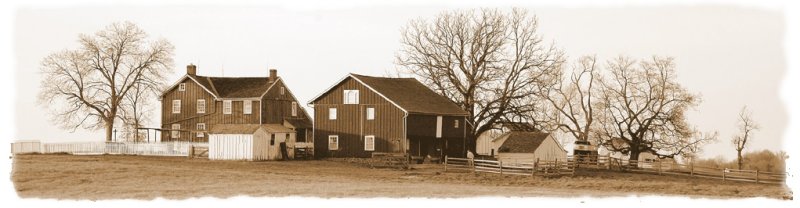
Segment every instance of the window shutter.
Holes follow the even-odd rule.
[[[230,100],[224,100],[223,103],[223,114],[232,114],[232,101]]]

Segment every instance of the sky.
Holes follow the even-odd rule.
[[[13,41],[13,100],[13,140],[40,140],[47,142],[103,141],[102,131],[62,130],[51,122],[45,106],[38,105],[36,101],[41,75],[39,71],[40,62],[46,55],[60,50],[76,48],[79,33],[91,34],[116,21],[132,21],[154,38],[165,38],[175,46],[174,73],[167,78],[171,84],[185,73],[185,65],[192,63],[198,66],[198,74],[209,76],[267,76],[269,68],[275,68],[300,101],[306,102],[349,73],[381,76],[395,73],[398,68],[394,63],[399,44],[401,27],[416,18],[430,19],[442,11],[475,8],[461,5],[370,5],[317,9],[280,5],[238,6],[223,5],[174,6],[106,5],[20,6],[15,10],[11,34]],[[565,51],[571,62],[583,55],[595,55],[603,61],[622,55],[638,58],[647,58],[653,55],[673,56],[677,65],[678,82],[692,92],[700,94],[703,102],[688,113],[689,121],[703,131],[719,131],[719,141],[706,146],[702,156],[707,158],[719,156],[732,160],[736,154],[729,140],[736,132],[736,120],[740,109],[747,104],[760,128],[746,151],[766,149],[782,151],[789,118],[786,102],[780,97],[781,88],[788,71],[785,47],[785,13],[781,10],[732,5],[681,5],[589,6],[517,5],[540,18],[539,34]],[[159,120],[154,120],[150,126],[159,126]],[[155,111],[153,117],[158,118],[161,112]]]

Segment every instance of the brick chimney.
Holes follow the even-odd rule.
[[[188,64],[186,68],[188,76],[189,75],[196,75],[196,71],[197,67],[195,65],[191,64]]]
[[[276,81],[277,79],[277,70],[275,69],[270,69],[269,72],[268,83],[272,83]]]

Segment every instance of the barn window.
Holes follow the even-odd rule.
[[[172,113],[175,114],[179,114],[181,110],[181,100],[173,100],[172,105]]]
[[[459,120],[454,120],[454,128],[459,128]]]
[[[186,89],[186,84],[184,83],[180,83],[178,89],[180,91],[185,91]]]
[[[275,134],[271,134],[270,145],[273,146],[274,146],[275,142]]]
[[[344,104],[359,104],[359,90],[344,90]]]
[[[292,102],[291,109],[291,115],[295,117],[297,116],[297,104],[296,102]]]
[[[338,150],[338,135],[329,135],[328,139],[329,141],[329,150]]]
[[[171,129],[175,131],[171,131],[171,137],[176,139],[179,138],[180,138],[180,131],[177,130],[180,130],[180,124],[172,124]]]
[[[336,120],[337,118],[337,109],[335,108],[329,108],[329,120]]]
[[[283,95],[285,94],[285,87],[281,87],[280,90],[280,94]]]
[[[232,101],[230,100],[224,100],[223,103],[223,114],[232,114]]]
[[[375,136],[373,135],[367,135],[369,136],[365,136],[364,150],[367,151],[374,151],[375,145]]]
[[[204,99],[198,99],[197,102],[197,113],[200,114],[204,114],[206,109],[206,103]]]
[[[366,119],[369,120],[374,120],[375,118],[375,108],[367,108],[366,111]]]
[[[252,100],[244,100],[243,103],[243,114],[252,114]]]
[[[207,130],[206,129],[205,123],[197,123],[196,128],[196,130],[201,131]],[[204,137],[204,132],[197,132],[196,135],[196,137]]]

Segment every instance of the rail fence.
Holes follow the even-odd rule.
[[[661,160],[649,161],[626,160],[605,156],[576,156],[569,156],[567,160],[574,161],[577,168],[601,169],[609,169],[623,171],[638,172],[662,175],[681,175],[695,177],[714,178],[724,180],[753,182],[760,183],[783,183],[786,178],[786,173],[768,172],[756,170],[744,170],[696,166],[692,163],[688,164],[681,164],[670,161],[666,162]]]
[[[108,154],[131,155],[167,156],[190,156],[193,147],[208,147],[208,143],[190,142],[169,142],[147,143],[119,142],[115,143],[99,142],[75,142],[73,143],[40,143],[39,151],[16,151],[12,148],[12,154],[27,153],[40,153],[44,154],[63,153],[78,155],[95,155]],[[35,148],[27,148],[27,150]]]
[[[516,175],[536,175],[549,176],[574,175],[574,164],[570,161],[564,161],[552,160],[554,161],[537,160],[532,163],[507,163],[505,164],[501,161],[460,158],[453,158],[445,156],[444,167],[445,172],[450,171],[465,171],[490,173]]]

